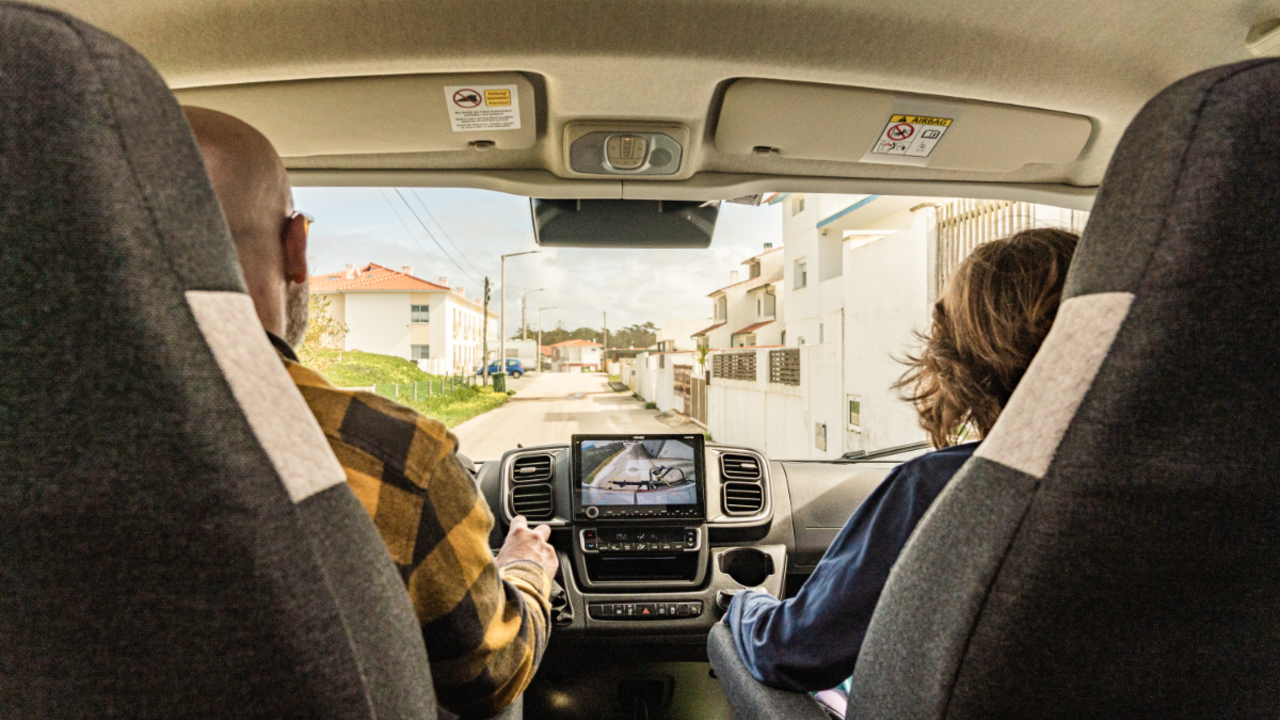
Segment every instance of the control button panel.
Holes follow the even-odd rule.
[[[595,619],[622,620],[684,619],[701,617],[703,610],[702,601],[691,602],[645,603],[593,603],[588,606],[589,616]]]
[[[576,516],[580,519],[601,520],[634,519],[702,518],[702,514],[697,507],[676,507],[646,508],[642,506],[609,506],[605,505],[597,506],[593,505],[580,509]]]
[[[586,528],[579,531],[580,545],[583,552],[605,554],[656,555],[669,555],[674,553],[695,552],[701,549],[701,528]]]

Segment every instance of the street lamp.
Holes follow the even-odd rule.
[[[522,295],[521,306],[522,338],[522,340],[527,340],[527,323],[526,308],[527,296],[532,293],[542,291],[546,289],[537,289],[535,290],[529,290]]]
[[[541,371],[541,361],[542,333],[541,314],[543,310],[558,309],[554,306],[549,307],[543,307],[538,309],[538,328],[537,351],[537,367],[539,374]]]
[[[499,372],[505,373],[506,366],[505,345],[505,338],[506,334],[505,329],[505,292],[506,288],[505,283],[505,260],[509,257],[539,253],[540,251],[535,250],[501,255],[500,296],[500,345]]]

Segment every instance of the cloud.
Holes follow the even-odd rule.
[[[446,276],[452,286],[465,286],[468,297],[479,297],[485,275],[494,283],[496,310],[501,254],[539,249],[540,253],[507,260],[507,332],[519,329],[521,296],[528,290],[545,289],[528,296],[529,323],[536,323],[538,307],[556,307],[543,313],[544,326],[599,327],[606,311],[610,328],[666,319],[710,317],[711,307],[706,294],[729,283],[729,271],[763,249],[763,243],[782,244],[781,206],[761,207],[723,204],[711,248],[651,250],[559,248],[539,248],[534,241],[527,198],[482,190],[417,188],[299,188],[294,190],[297,207],[316,216],[308,252],[314,274],[372,262],[391,267],[414,266],[414,274],[433,281]]]

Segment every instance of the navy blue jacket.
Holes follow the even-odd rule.
[[[832,688],[851,676],[869,623],[892,566],[924,513],[978,446],[977,442],[944,448],[898,466],[854,513],[796,596],[783,601],[759,592],[738,592],[724,620],[731,625],[740,656],[757,679],[770,686],[793,691],[814,691]]]

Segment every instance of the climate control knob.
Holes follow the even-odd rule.
[[[594,519],[598,517],[599,513],[599,509],[594,506],[588,506],[585,511],[586,516],[590,519]]]

